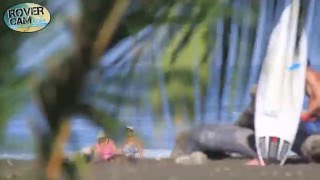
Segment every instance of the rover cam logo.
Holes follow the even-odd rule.
[[[15,31],[22,32],[35,32],[40,30],[44,28],[49,24],[50,20],[50,14],[48,10],[44,7],[40,5],[32,3],[22,3],[13,6],[7,9],[4,14],[4,21],[7,26],[11,29]]]

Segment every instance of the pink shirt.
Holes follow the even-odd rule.
[[[116,154],[116,151],[114,149],[113,143],[111,142],[107,143],[105,143],[101,145],[100,145],[97,143],[95,147],[97,155],[99,155],[97,156],[103,160],[108,160]]]

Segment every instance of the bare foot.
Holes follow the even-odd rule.
[[[246,165],[251,166],[265,166],[265,163],[263,162],[260,164],[259,160],[255,158],[256,159],[253,159],[247,162]]]

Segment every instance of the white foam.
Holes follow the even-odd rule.
[[[144,157],[150,159],[158,159],[167,158],[170,156],[171,152],[171,150],[165,149],[144,149]],[[36,155],[32,153],[24,153],[20,154],[12,153],[2,153],[4,154],[0,154],[0,159],[4,159],[21,160],[31,160],[35,159]],[[67,156],[69,153],[69,155],[73,153],[71,152],[66,152]]]
[[[167,149],[144,149],[144,156],[145,158],[154,159],[169,158],[170,154],[171,154],[171,150]]]
[[[31,160],[35,159],[35,154],[29,153],[17,154],[11,153],[13,154],[7,153],[3,153],[5,154],[0,154],[0,159],[4,159],[19,160]]]

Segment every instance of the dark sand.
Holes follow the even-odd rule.
[[[202,165],[185,166],[176,164],[170,160],[139,160],[135,162],[128,162],[122,160],[110,163],[98,163],[89,165],[85,170],[81,170],[82,173],[87,172],[87,176],[82,175],[82,179],[113,180],[215,180],[236,180],[240,179],[247,180],[283,180],[287,179],[294,180],[319,180],[320,172],[320,165],[316,164],[291,163],[281,167],[275,165],[266,167],[248,167],[243,164],[248,160],[238,159],[227,159],[225,160],[209,161]],[[30,179],[38,179],[34,176],[40,170],[36,168],[35,161],[11,161],[11,164],[4,160],[0,160],[0,179],[19,179],[23,180]]]

